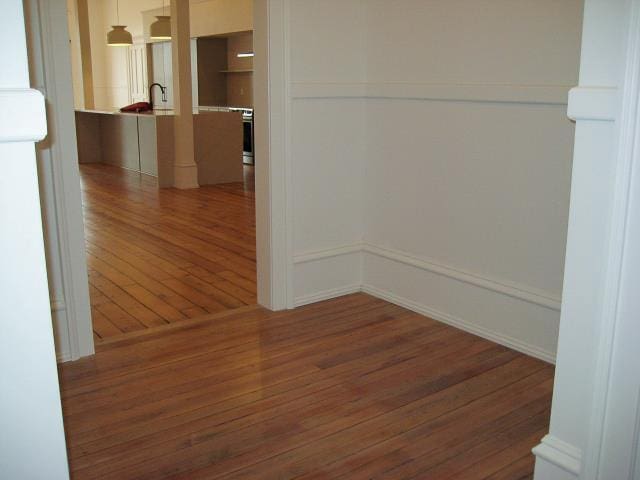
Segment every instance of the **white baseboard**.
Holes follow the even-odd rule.
[[[325,250],[298,254],[294,258],[294,306],[300,306],[360,291],[362,282],[362,253],[360,244],[353,244]]]
[[[295,307],[298,307],[347,295],[362,291],[361,284],[351,285],[323,291],[299,297],[295,299]]]
[[[519,340],[487,329],[480,326],[461,319],[399,296],[388,291],[383,290],[373,286],[364,284],[362,288],[362,291],[378,298],[382,299],[433,319],[468,332],[512,349],[542,360],[551,363],[555,363],[555,355],[551,352],[539,348],[533,345],[525,343]]]
[[[51,300],[51,308],[52,326],[54,334],[57,362],[62,363],[74,359],[70,351],[70,344],[68,331],[67,312],[66,304],[60,300]]]
[[[363,246],[364,252],[408,265],[485,289],[560,312],[561,299],[547,292],[536,290],[530,287],[501,279],[491,278],[487,276],[467,271],[437,262],[432,259],[417,257],[404,252],[375,245],[366,242]]]
[[[455,327],[548,362],[554,363],[559,319],[560,299],[550,294],[512,283],[501,281],[408,255],[404,253],[364,243],[356,243],[335,248],[298,254],[294,257],[295,287],[294,305],[299,306],[362,291]]]
[[[458,270],[387,249],[365,245],[363,256],[363,291],[445,323],[551,363],[555,360],[560,313],[559,302],[549,295],[504,282],[500,282],[475,274]]]
[[[64,352],[57,352],[56,355],[57,363],[64,363],[73,360],[71,353],[67,351],[62,351]]]
[[[582,450],[549,434],[544,437],[539,445],[534,448],[533,452],[536,457],[536,479],[545,480],[577,480],[580,476],[582,468]]]

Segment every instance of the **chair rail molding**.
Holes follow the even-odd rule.
[[[294,99],[358,98],[403,100],[409,99],[431,101],[461,101],[487,103],[509,103],[563,105],[567,105],[567,98],[571,87],[567,85],[521,85],[499,84],[444,84],[400,82],[374,82],[352,83],[318,82],[293,82],[290,87]]]
[[[616,119],[618,108],[618,90],[616,87],[604,86],[597,87],[579,86],[569,90],[568,111],[568,117],[572,120],[576,121],[581,120],[590,120],[613,121]]]
[[[44,97],[40,91],[34,89],[6,88],[0,88],[0,143],[17,142],[37,142],[45,138],[47,134],[47,127]]]

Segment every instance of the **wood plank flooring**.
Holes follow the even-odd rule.
[[[83,206],[93,325],[96,343],[124,334],[256,303],[255,220],[253,167],[245,167],[245,182],[203,187],[193,190],[158,189],[154,178],[103,164],[85,164],[80,167],[82,183]]]
[[[253,305],[213,316],[209,319],[189,320],[99,345],[96,356],[59,366],[71,468],[74,479],[350,479],[474,479],[511,480],[531,478],[534,460],[530,451],[547,431],[554,368],[544,363],[364,294],[356,294],[276,314]]]

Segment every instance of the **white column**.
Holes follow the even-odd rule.
[[[28,63],[25,36],[22,0],[5,0],[0,18],[0,44],[4,46],[0,54],[2,65],[0,72],[0,362],[0,477],[10,479],[68,479],[68,470],[48,292],[34,143],[46,135],[46,122],[43,97],[39,92],[29,89]]]
[[[174,186],[183,189],[198,188],[197,167],[195,161],[191,64],[190,24],[189,15],[189,0],[172,0],[171,5],[172,55],[174,103],[175,116],[174,121],[174,135],[175,139],[174,154]]]
[[[536,480],[560,480],[629,478],[625,476],[599,476],[596,465],[601,449],[596,440],[603,418],[601,405],[607,389],[603,382],[603,359],[610,358],[613,311],[609,307],[617,292],[609,288],[611,276],[622,247],[614,241],[619,229],[615,218],[621,206],[617,198],[620,191],[620,167],[624,162],[618,151],[621,119],[620,98],[626,63],[625,52],[627,45],[631,2],[624,0],[586,0],[581,54],[580,85],[572,90],[569,99],[568,116],[576,122],[576,131],[563,297],[550,432],[534,450],[537,457],[535,476]],[[630,424],[635,425],[635,418],[627,418]]]

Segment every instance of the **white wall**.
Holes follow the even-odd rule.
[[[360,84],[365,81],[364,41],[365,31],[364,0],[333,0],[320,2],[313,0],[288,1],[290,29],[288,40],[290,51],[290,109],[291,147],[294,239],[293,246],[296,262],[294,270],[294,295],[296,304],[308,303],[326,296],[360,289],[361,280],[361,256],[358,251],[336,258],[326,258],[337,248],[361,243],[363,231],[363,175],[365,148],[365,100],[361,98],[337,98],[325,91],[333,85]]]
[[[577,82],[583,1],[431,0],[405,0],[394,2],[373,0],[364,2],[290,2],[292,152],[294,200],[295,304],[359,288],[548,360],[555,358],[566,235],[574,126],[566,117],[567,93]]]
[[[569,88],[577,83],[582,1],[441,0],[388,2],[376,0],[367,2],[367,79],[372,98],[367,102],[366,211],[364,274],[365,288],[444,321],[450,322],[546,359],[554,358],[558,325],[570,184],[573,126],[566,116],[566,99]]]

